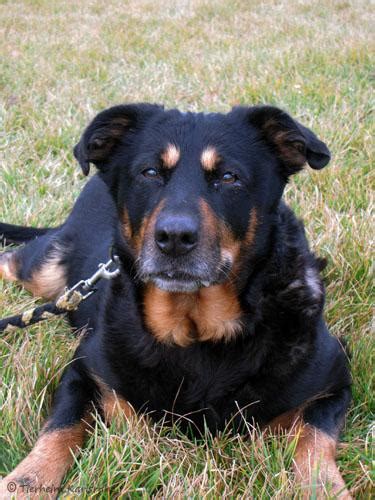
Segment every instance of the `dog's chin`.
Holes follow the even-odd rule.
[[[152,275],[144,276],[142,280],[145,283],[151,283],[161,290],[172,293],[193,293],[198,291],[199,289],[211,286],[214,283],[209,280],[193,276],[179,275],[156,274]]]
[[[192,293],[196,292],[201,288],[205,286],[209,286],[209,282],[202,282],[194,280],[187,280],[167,279],[160,277],[154,277],[151,281],[156,287],[164,291],[172,293]]]
[[[195,269],[188,272],[183,269],[177,269],[172,270],[169,268],[161,270],[149,269],[141,268],[138,276],[143,283],[151,283],[159,289],[171,293],[194,293],[202,289],[225,282],[228,278],[228,272],[230,268],[229,263],[225,263],[220,266],[219,270],[215,269],[211,272],[203,272],[199,269]]]

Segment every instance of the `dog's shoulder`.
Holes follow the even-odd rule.
[[[321,274],[323,259],[317,257],[310,249],[302,220],[298,219],[292,209],[281,201],[276,217],[275,229],[271,240],[270,249],[264,264],[258,265],[257,274],[250,276],[244,295],[248,307],[262,313],[263,322],[275,323],[277,330],[286,329],[282,326],[284,321],[289,319],[293,322],[296,317],[317,320],[321,314],[324,303],[325,291]]]

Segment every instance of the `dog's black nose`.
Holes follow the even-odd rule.
[[[195,219],[188,215],[167,214],[163,215],[161,213],[155,227],[155,240],[158,247],[164,253],[173,256],[178,256],[186,254],[191,251],[197,246],[198,240],[198,223]]]

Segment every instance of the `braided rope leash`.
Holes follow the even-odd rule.
[[[65,290],[63,294],[56,301],[47,303],[28,310],[18,315],[5,318],[0,321],[0,332],[12,332],[19,328],[23,328],[58,315],[77,310],[81,302],[89,298],[92,294],[96,292],[95,285],[99,280],[104,279],[111,280],[120,274],[120,270],[118,264],[119,258],[115,254],[106,264],[100,263],[97,270],[90,278],[80,281],[70,288]]]

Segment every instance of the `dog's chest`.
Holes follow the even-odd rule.
[[[241,346],[222,343],[215,345],[211,343],[197,343],[187,348],[169,347],[159,348],[162,352],[158,361],[147,369],[142,361],[134,359],[128,361],[117,378],[116,390],[139,411],[150,412],[151,417],[157,419],[175,416],[193,421],[199,427],[206,422],[209,427],[216,428],[222,427],[239,409],[259,401],[259,395],[251,382],[252,375],[257,369],[258,360],[253,356],[252,362],[249,349],[242,350]]]
[[[144,309],[145,321],[150,333],[156,337],[160,342],[175,343],[180,346],[185,347],[198,339],[202,342],[211,340],[216,342],[223,339],[228,341],[242,330],[240,319],[242,313],[237,296],[229,283],[221,285],[214,285],[195,294],[180,293],[176,294],[171,294],[150,285],[145,292],[144,299]]]

